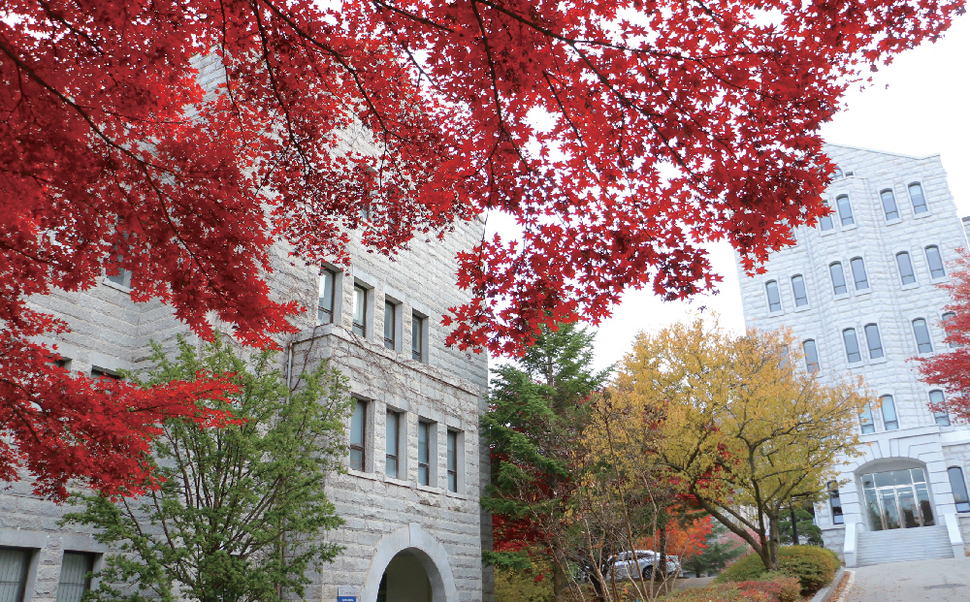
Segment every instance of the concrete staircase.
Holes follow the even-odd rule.
[[[914,528],[859,532],[858,537],[858,550],[856,567],[891,562],[949,558],[953,558],[953,552],[945,525]]]

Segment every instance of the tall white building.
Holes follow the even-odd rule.
[[[771,255],[766,273],[750,277],[739,268],[746,326],[764,329],[788,326],[805,351],[805,370],[818,371],[821,379],[862,375],[875,398],[882,400],[859,418],[863,454],[843,466],[840,486],[831,488],[829,503],[818,506],[816,516],[827,546],[843,554],[848,566],[883,561],[894,551],[908,557],[962,555],[970,536],[970,505],[967,482],[970,471],[970,426],[953,424],[947,415],[933,413],[926,404],[942,397],[943,392],[920,381],[912,358],[948,352],[944,330],[948,293],[937,285],[949,281],[951,264],[968,240],[953,202],[939,156],[916,158],[830,144],[826,150],[839,169],[824,195],[833,212],[815,227],[798,227],[795,246]]]

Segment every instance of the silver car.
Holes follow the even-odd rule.
[[[628,580],[636,578],[650,579],[656,565],[659,561],[660,554],[651,550],[636,550],[623,552],[608,559],[607,565],[614,580]],[[679,560],[676,556],[668,556],[666,563],[668,576],[675,577],[679,575],[681,571]]]

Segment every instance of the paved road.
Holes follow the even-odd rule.
[[[970,602],[970,557],[950,559],[887,563],[878,565],[849,569],[854,572],[853,582],[840,599],[845,602],[917,602],[921,601],[944,602]]]

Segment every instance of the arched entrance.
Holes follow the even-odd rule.
[[[881,462],[871,463],[857,470],[863,496],[863,507],[869,529],[873,531],[936,525],[926,468],[922,463],[904,459],[896,459],[891,462]]]
[[[419,525],[413,523],[382,537],[369,567],[362,594],[362,602],[457,602],[458,596],[447,553],[442,545]]]

